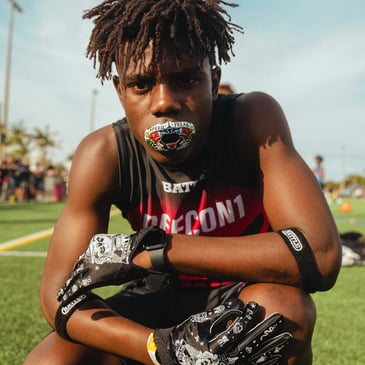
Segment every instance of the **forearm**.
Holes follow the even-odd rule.
[[[146,348],[148,336],[152,330],[120,316],[114,312],[101,301],[97,300],[93,300],[86,303],[79,309],[74,312],[67,323],[67,335],[75,341],[113,354],[119,356],[131,358],[145,364],[152,364]]]
[[[210,237],[174,235],[171,243],[171,247],[167,253],[168,260],[178,272],[201,275],[221,279],[240,280],[252,282],[275,282],[292,285],[299,285],[299,277],[296,263],[294,259],[280,237],[275,233],[265,233],[256,235],[243,237]]]
[[[65,324],[65,330],[69,338],[73,341],[111,353],[117,356],[130,357],[142,363],[152,365],[146,347],[148,335],[151,333],[151,329],[147,328],[120,316],[111,309],[107,305],[104,301],[96,299],[86,301],[78,307],[71,315]],[[55,329],[56,316],[60,303],[56,299],[56,291],[48,288],[47,292],[43,286],[41,299],[42,307],[45,316],[50,325]]]
[[[259,282],[278,283],[297,286],[301,285],[301,273],[296,262],[301,257],[295,257],[281,236],[276,231],[254,235],[237,237],[218,237],[173,235],[166,253],[167,260],[172,269],[180,273],[205,276],[223,280],[235,280],[253,282]],[[327,290],[334,281],[338,271],[338,250],[335,243],[313,253],[314,260],[308,263],[319,268],[320,279],[313,290]],[[133,262],[146,268],[150,263],[146,254],[142,253]],[[308,243],[308,249],[312,249]]]

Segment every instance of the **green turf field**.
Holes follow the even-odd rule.
[[[6,251],[1,247],[1,243],[34,233],[52,228],[63,206],[63,203],[29,203],[25,204],[0,205],[0,344],[0,365],[21,365],[24,357],[29,351],[50,330],[42,316],[39,307],[38,291],[44,259],[44,254],[48,248],[49,238],[43,238],[30,243],[14,247]],[[364,287],[365,279],[365,267],[347,267],[342,269],[337,283],[331,291],[323,293],[315,293],[313,297],[317,305],[318,317],[313,341],[314,357],[314,365],[364,365],[365,353],[364,345],[365,341],[365,291]],[[340,213],[336,204],[331,205],[340,232],[349,231],[359,231],[365,234],[365,200],[350,201],[353,209],[351,213]],[[111,217],[110,232],[130,232],[129,225],[117,215]],[[106,295],[114,291],[114,286],[100,290],[99,294]]]

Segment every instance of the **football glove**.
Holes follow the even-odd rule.
[[[156,247],[159,251],[163,251],[166,246],[166,232],[156,227],[148,227],[141,230],[134,234],[98,234],[93,237],[86,251],[78,259],[74,267],[70,277],[59,291],[57,295],[58,301],[67,302],[94,288],[110,285],[119,285],[129,281],[145,277],[151,273],[155,273],[158,271],[144,269],[133,264],[132,260],[136,254],[144,249],[150,250]]]
[[[281,357],[283,350],[287,345],[292,337],[287,331],[274,336],[283,320],[282,316],[276,313],[257,324],[259,312],[259,305],[253,301],[245,305],[240,300],[232,300],[226,303],[207,311],[193,315],[177,326],[167,329],[158,329],[150,335],[147,348],[151,358],[156,364],[167,365],[234,365],[263,364],[267,365],[277,364]]]

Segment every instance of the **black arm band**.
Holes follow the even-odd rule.
[[[293,255],[297,263],[300,276],[301,286],[302,289],[308,292],[315,292],[318,287],[321,280],[321,276],[312,250],[303,234],[298,230],[294,228],[288,228],[288,229],[276,231],[281,236]]]
[[[66,327],[67,322],[76,309],[83,303],[89,300],[96,299],[102,299],[98,296],[90,292],[87,292],[80,295],[74,299],[65,303],[61,303],[57,311],[55,319],[55,329],[58,334],[63,338],[72,342],[75,342],[69,336],[67,332]]]

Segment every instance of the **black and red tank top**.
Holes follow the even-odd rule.
[[[237,151],[239,147],[233,144],[233,108],[238,94],[219,96],[215,104],[208,146],[203,154],[195,158],[193,162],[173,167],[160,164],[153,160],[130,132],[125,118],[113,124],[118,146],[120,181],[120,197],[113,203],[121,209],[123,217],[127,219],[134,230],[153,225],[158,226],[169,233],[179,233],[191,235],[220,236],[237,236],[265,232],[271,229],[263,208],[261,188],[259,190],[259,170],[257,164],[248,163],[239,158]]]

